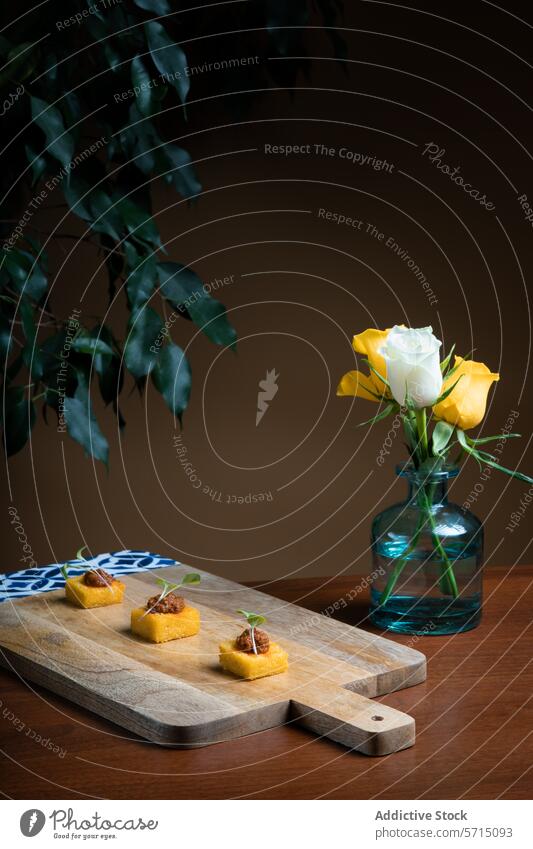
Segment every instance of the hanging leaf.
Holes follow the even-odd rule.
[[[27,399],[24,387],[17,386],[8,388],[5,393],[5,407],[3,423],[3,435],[5,451],[9,457],[18,452],[26,444],[35,421],[35,408],[33,402]]]
[[[42,99],[30,96],[32,117],[34,121],[44,132],[46,141],[46,148],[50,154],[60,161],[65,168],[71,163],[74,152],[74,141],[72,137],[65,129],[62,115],[56,107],[50,106]]]
[[[76,391],[75,397],[64,397],[64,414],[66,426],[70,436],[82,446],[88,455],[108,466],[109,445],[100,429],[93,412],[89,397],[85,397],[85,388]]]
[[[31,166],[32,172],[32,186],[35,186],[41,178],[45,172],[48,164],[45,156],[36,153],[29,145],[25,145],[25,150],[27,159]]]
[[[175,188],[183,197],[188,198],[197,195],[202,191],[202,187],[196,177],[194,169],[191,163],[191,157],[187,151],[175,145],[169,144],[165,144],[163,152],[168,164],[168,168],[172,170],[165,175],[165,180]]]
[[[161,247],[160,236],[156,224],[149,211],[142,208],[128,197],[122,197],[116,204],[116,210],[127,230],[135,240],[138,240],[146,243],[153,247]]]
[[[130,273],[127,278],[126,287],[129,303],[132,310],[136,310],[147,302],[151,297],[153,293],[157,279],[156,264],[156,259],[154,255],[150,255],[142,259],[140,263]]]
[[[111,356],[99,353],[94,356],[93,365],[98,377],[100,392],[105,404],[113,403],[115,411],[120,420],[120,416],[117,405],[117,399],[122,389],[123,383],[123,371],[119,357],[115,354],[114,349],[116,345],[113,335],[109,328],[104,325],[95,327],[90,334],[102,340],[112,352]]]
[[[145,10],[154,12],[158,15],[165,15],[170,13],[171,9],[167,1],[168,0],[134,0],[135,5]]]
[[[145,30],[153,62],[162,75],[176,90],[183,104],[186,100],[190,86],[187,71],[187,62],[185,54],[181,48],[173,42],[162,25],[154,20],[145,24]]]
[[[94,355],[103,355],[113,357],[115,354],[112,348],[100,338],[96,338],[90,335],[88,331],[84,330],[78,334],[71,344],[71,349],[80,353]]]
[[[96,232],[104,234],[111,238],[114,242],[120,242],[123,229],[122,220],[108,193],[100,187],[93,187],[84,179],[77,175],[72,175],[68,185],[64,185],[63,189],[66,200],[73,212],[78,216],[91,224],[91,228]]]
[[[158,349],[155,343],[159,336],[163,327],[162,318],[153,310],[146,306],[133,312],[128,323],[128,333],[124,351],[124,362],[127,368],[136,379],[146,376],[152,368],[158,355]]]
[[[162,348],[157,358],[151,375],[154,385],[161,394],[170,410],[180,419],[189,402],[191,386],[191,369],[183,351],[176,345],[171,343]]]
[[[225,307],[218,301],[207,294],[200,278],[190,269],[178,263],[170,262],[158,263],[157,269],[161,293],[181,312],[185,312],[213,343],[232,347],[236,344],[237,335],[235,330],[228,320]]]
[[[131,62],[131,76],[136,98],[136,105],[141,116],[148,117],[155,113],[158,102],[153,92],[152,80],[141,59],[137,54]]]
[[[5,314],[0,313],[0,368],[3,372],[9,354],[10,346],[12,346],[11,327],[11,322]]]
[[[31,375],[35,380],[39,380],[42,376],[43,370],[43,366],[40,353],[36,345],[36,339],[37,331],[35,323],[35,318],[33,309],[30,303],[27,299],[23,298],[20,301],[19,307],[24,334],[26,338],[26,343],[22,351],[22,355],[24,363],[30,371]]]
[[[28,296],[36,301],[40,301],[47,289],[48,282],[46,276],[33,256],[26,251],[15,249],[5,253],[5,258],[3,266],[4,270],[9,274],[13,282],[13,285],[17,292]]]

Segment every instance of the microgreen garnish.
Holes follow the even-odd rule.
[[[60,571],[66,581],[68,578],[68,568],[76,564],[70,561],[60,566]],[[76,554],[76,560],[86,560],[85,556],[83,555],[83,551],[88,547],[85,545],[80,548]]]
[[[265,617],[259,614],[239,609],[237,613],[241,614],[246,620],[250,629],[253,650],[254,654],[258,655],[255,639],[255,628],[267,621]]]
[[[201,576],[197,573],[186,573],[178,583],[171,583],[162,578],[157,578],[155,582],[163,588],[156,602],[140,617],[141,619],[149,613],[163,600],[171,593],[183,586],[199,584],[201,580]]]

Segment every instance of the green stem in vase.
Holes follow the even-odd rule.
[[[419,441],[420,453],[423,461],[429,457],[429,448],[427,428],[426,408],[416,409],[415,413],[418,435]]]
[[[410,555],[418,543],[422,531],[427,522],[431,530],[431,536],[434,547],[443,561],[440,586],[443,593],[457,598],[459,593],[452,563],[450,561],[439,537],[431,508],[435,484],[431,488],[431,494],[430,499],[422,486],[419,495],[419,503],[420,513],[415,531],[401,558],[394,565],[380,598],[380,606],[385,605],[392,593]]]
[[[421,511],[418,519],[418,523],[414,533],[406,549],[404,550],[402,558],[396,562],[390,574],[385,587],[380,596],[380,605],[383,606],[388,600],[394,589],[398,579],[406,564],[410,553],[413,551],[417,544],[422,530],[425,524],[425,520]]]
[[[431,502],[424,491],[425,508],[427,513],[428,523],[431,529],[432,542],[436,550],[445,564],[442,568],[441,587],[445,593],[450,594],[455,598],[459,597],[459,593],[452,563],[450,561],[438,535],[437,529],[431,508]]]

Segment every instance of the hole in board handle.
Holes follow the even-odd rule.
[[[376,715],[372,717],[373,722],[374,721],[383,721],[384,717],[379,715]]]

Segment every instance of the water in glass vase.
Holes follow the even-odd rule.
[[[373,571],[376,577],[372,584],[370,618],[377,627],[402,633],[421,634],[450,634],[468,630],[477,626],[481,618],[482,594],[483,528],[476,516],[447,500],[447,484],[458,473],[456,468],[446,468],[437,472],[423,473],[412,468],[398,467],[398,474],[407,478],[410,490],[406,501],[394,505],[375,517],[372,528]]]

